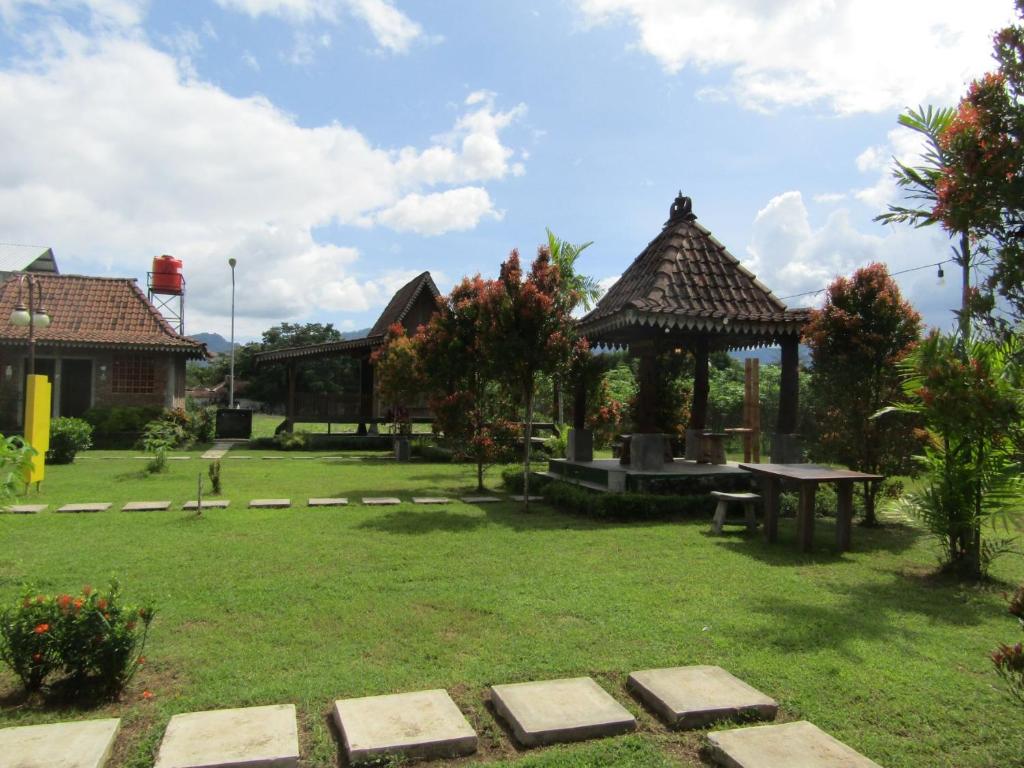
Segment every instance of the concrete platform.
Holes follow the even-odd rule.
[[[229,507],[230,503],[230,500],[202,500],[202,509],[223,509]],[[184,503],[183,508],[185,510],[195,510],[198,508],[198,504],[197,500],[191,500]]]
[[[100,719],[73,722],[6,728],[0,730],[0,763],[7,768],[102,768],[110,756],[120,725],[120,719]]]
[[[12,505],[5,511],[12,514],[35,514],[43,511],[48,508],[48,504],[23,504],[21,505]]]
[[[750,718],[773,719],[779,707],[775,701],[717,666],[688,666],[632,672],[628,677],[627,688],[652,709],[670,726],[681,728],[697,728],[722,719]]]
[[[396,505],[401,503],[400,499],[396,497],[365,497],[361,499],[364,505],[374,506],[391,505]]]
[[[130,512],[133,511],[164,511],[170,509],[171,501],[135,501],[126,503],[122,508],[122,511]]]
[[[611,736],[633,731],[636,727],[636,719],[590,677],[491,686],[491,701],[496,711],[509,725],[520,744],[528,747]]]
[[[199,712],[177,715],[171,718],[163,738],[154,768],[297,768],[299,752],[295,706],[290,704]]]
[[[477,504],[496,503],[503,500],[499,497],[493,496],[468,496],[460,498],[463,503],[472,504]]]
[[[707,736],[711,757],[720,765],[730,768],[882,768],[878,765],[807,721],[798,721],[784,724],[758,726],[711,732]]]
[[[348,504],[348,498],[336,498],[324,497],[322,498],[309,498],[307,503],[309,507],[323,507],[344,506]]]
[[[510,499],[517,502],[524,502],[528,499],[523,495],[511,495]],[[537,495],[529,495],[529,502],[543,502],[543,496]]]
[[[477,750],[477,735],[445,690],[430,690],[418,692],[368,697],[335,701],[333,716],[343,740],[344,747],[350,763],[359,763],[389,755],[424,759],[470,755]]]
[[[83,504],[67,504],[58,508],[56,512],[67,513],[92,513],[106,511],[111,507],[111,503],[85,503]]]
[[[441,505],[450,503],[450,499],[443,497],[412,497],[412,503],[420,505]]]
[[[292,505],[290,499],[254,499],[249,502],[248,507],[251,508],[266,508],[275,509],[288,508]]]

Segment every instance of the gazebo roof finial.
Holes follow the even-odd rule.
[[[696,219],[696,215],[692,211],[692,203],[691,198],[684,196],[680,190],[670,209],[670,216],[668,224],[680,221],[691,221]]]

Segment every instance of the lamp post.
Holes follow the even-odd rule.
[[[234,321],[235,299],[235,268],[237,263],[236,259],[232,257],[228,261],[231,271],[231,315],[230,348],[230,355],[229,408],[234,408],[235,373],[234,374],[235,362]]]
[[[17,303],[10,316],[10,323],[17,327],[28,327],[28,350],[29,354],[27,376],[35,375],[35,328],[45,329],[50,325],[51,319],[43,306],[43,295],[41,283],[29,274],[22,273],[19,277]],[[27,308],[22,295],[27,283],[28,303]]]

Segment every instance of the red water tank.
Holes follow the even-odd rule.
[[[152,270],[151,289],[154,293],[180,295],[183,291],[184,281],[181,271],[182,267],[182,261],[170,255],[161,255],[153,259]]]

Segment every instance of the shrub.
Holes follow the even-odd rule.
[[[4,437],[0,434],[0,508],[5,507],[25,485],[25,473],[30,468],[32,459],[38,453],[19,436]]]
[[[46,462],[53,464],[68,464],[73,463],[77,452],[87,450],[91,447],[93,428],[91,424],[83,419],[70,417],[59,417],[51,421],[50,432],[50,445],[46,455]]]
[[[522,494],[524,485],[522,467],[517,465],[513,465],[502,470],[501,474],[503,486],[513,493]],[[531,486],[533,490],[540,490],[549,479],[542,476],[531,478]]]
[[[211,493],[218,496],[221,492],[221,462],[219,459],[211,462],[208,469],[208,475],[211,482]]]
[[[661,519],[682,516],[704,517],[711,515],[714,505],[713,499],[706,495],[675,496],[633,493],[597,493],[565,482],[551,481],[544,487],[543,494],[546,501],[565,512],[598,519],[621,520],[642,520]]]
[[[543,445],[544,451],[549,457],[562,458],[567,455],[568,443],[568,430],[564,429],[560,434],[556,434],[546,439]]]
[[[274,435],[273,442],[278,449],[287,451],[298,450],[303,450],[307,448],[308,440],[308,435],[303,432],[281,432]]]
[[[86,586],[78,597],[67,594],[49,596],[26,591],[19,603],[0,613],[0,658],[21,680],[27,690],[38,690],[53,673],[61,672],[73,691],[78,692],[91,685],[106,695],[113,695],[122,690],[138,668],[154,612],[152,605],[138,607],[121,604],[120,587],[115,578],[105,594]]]
[[[1010,694],[1022,704],[1024,704],[1024,644],[1018,642],[1014,645],[1001,644],[999,648],[990,655],[997,674],[1002,678],[1007,687]],[[1009,612],[1016,617],[1022,629],[1024,629],[1024,585],[1022,585],[1010,599]]]
[[[117,447],[130,448],[139,438],[146,424],[160,416],[162,409],[154,406],[121,406],[123,407],[91,408],[83,414],[83,419],[93,426],[93,443],[97,446],[113,448]]]
[[[412,446],[412,453],[428,462],[441,463],[451,463],[454,459],[452,450],[431,442],[417,441]]]

